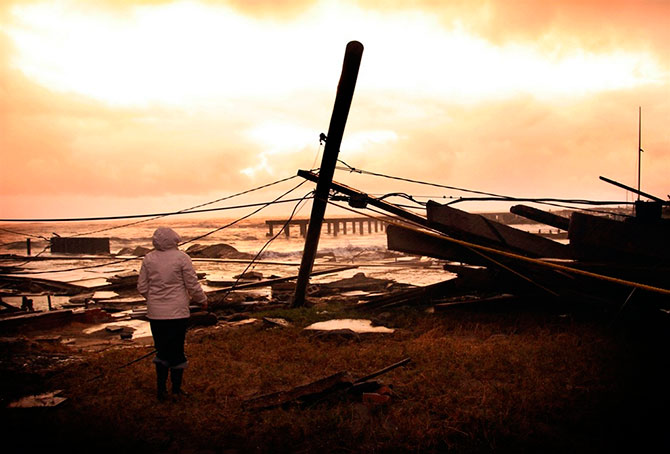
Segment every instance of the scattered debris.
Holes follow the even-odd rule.
[[[210,312],[202,311],[197,312],[192,312],[189,318],[189,326],[211,326],[215,325],[218,321],[217,317],[214,313]]]
[[[353,384],[353,380],[348,372],[342,371],[316,381],[287,390],[263,395],[247,400],[243,401],[243,407],[248,410],[257,410],[271,408],[281,406],[290,403],[306,404],[314,402],[325,395],[333,392],[351,387]]]
[[[280,318],[262,317],[263,322],[267,324],[268,326],[272,327],[276,327],[285,328],[290,326],[290,324],[287,320]]]
[[[107,278],[107,281],[111,284],[115,284],[116,287],[129,287],[136,286],[138,279],[140,273],[134,270],[130,270],[116,274],[113,276]]]
[[[443,311],[466,306],[471,307],[480,307],[498,304],[501,303],[507,303],[520,300],[518,296],[511,294],[501,294],[487,297],[475,296],[470,296],[450,298],[448,302],[441,302],[434,305],[435,311]]]
[[[249,271],[242,274],[235,275],[233,279],[246,280],[259,281],[263,279],[263,273],[255,271]]]
[[[95,292],[86,292],[71,297],[70,299],[69,297],[69,302],[73,304],[86,304],[92,301]]]
[[[60,390],[37,395],[28,396],[8,404],[8,408],[24,408],[47,407],[54,407],[59,405],[68,399],[58,396],[64,391]]]
[[[65,310],[59,310],[44,312],[31,312],[27,313],[22,311],[0,319],[0,330],[4,332],[14,329],[44,329],[60,325],[64,323],[72,320],[73,312],[70,308]]]
[[[381,383],[370,381],[374,378],[389,372],[410,362],[410,358],[406,358],[394,364],[355,380],[351,376],[349,372],[341,371],[324,378],[287,390],[263,395],[243,401],[243,408],[250,410],[258,410],[272,408],[289,404],[295,404],[303,406],[312,405],[322,401],[344,390],[350,396],[359,398],[368,405],[377,405],[388,402],[392,393],[391,388]]]

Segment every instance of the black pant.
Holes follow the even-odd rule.
[[[184,351],[185,336],[188,322],[188,317],[181,319],[155,320],[150,320],[150,325],[155,347],[157,352],[154,362],[173,369],[184,369],[187,365],[187,360]]]

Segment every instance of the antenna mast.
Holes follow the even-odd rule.
[[[638,185],[637,199],[639,202],[640,198],[641,178],[641,154],[643,151],[641,147],[641,106],[639,106],[639,114],[638,137]]]

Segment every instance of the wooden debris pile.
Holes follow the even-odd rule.
[[[516,206],[511,211],[530,216],[559,228],[568,228],[569,244],[564,244],[493,221],[482,216],[428,201],[425,229],[393,225],[387,228],[388,247],[394,250],[448,260],[445,270],[457,273],[458,277],[451,285],[445,284],[440,290],[474,289],[519,295],[541,295],[556,300],[577,300],[605,304],[615,301],[623,302],[633,289],[643,291],[650,299],[667,301],[670,294],[667,277],[670,273],[670,221],[664,219],[646,220],[633,218],[623,221],[575,211],[569,219],[528,207]],[[393,300],[388,298],[379,300],[374,304],[383,305]]]
[[[346,371],[341,371],[326,377],[290,389],[254,397],[243,401],[244,410],[260,410],[293,405],[304,407],[308,407],[333,398],[342,397],[374,406],[386,403],[393,397],[392,387],[374,379],[410,362],[410,358],[406,358],[396,363],[358,379],[353,379],[350,373]]]

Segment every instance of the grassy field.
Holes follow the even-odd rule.
[[[456,452],[670,452],[668,405],[670,394],[667,324],[629,311],[613,322],[614,314],[562,308],[538,309],[538,301],[524,306],[507,306],[498,310],[455,310],[430,314],[422,307],[393,309],[384,314],[360,314],[345,305],[316,306],[308,309],[278,310],[259,315],[282,317],[292,322],[289,328],[269,328],[260,323],[234,328],[210,327],[189,331],[186,348],[190,364],[184,386],[192,395],[178,402],[159,403],[155,397],[154,370],[149,358],[119,370],[118,368],[152,350],[144,347],[96,353],[55,372],[3,368],[1,384],[4,398],[63,388],[67,401],[57,408],[2,410],[3,441],[20,447],[15,452],[62,449],[66,452],[188,452],[192,453],[247,452]],[[412,362],[378,378],[393,388],[393,398],[385,404],[370,407],[342,393],[308,408],[293,406],[248,412],[241,403],[256,395],[287,389],[345,370],[358,378],[407,357]],[[302,328],[313,321],[369,315],[396,329],[395,334],[365,335],[353,339],[319,338],[305,333]],[[54,354],[64,347],[39,347],[30,342],[3,347],[4,366],[23,354],[45,349]]]

